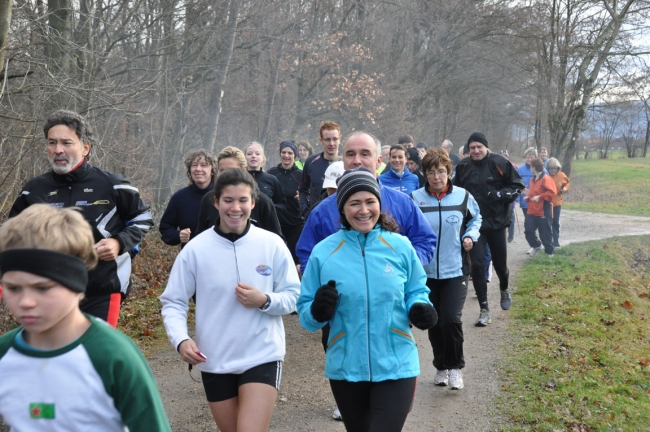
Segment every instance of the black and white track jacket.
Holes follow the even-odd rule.
[[[89,273],[89,281],[86,292],[87,297],[120,292],[125,296],[128,292],[131,269],[131,249],[139,243],[154,224],[148,206],[141,199],[138,189],[120,175],[101,170],[83,161],[81,166],[69,173],[60,175],[51,171],[27,182],[10,210],[9,217],[14,217],[30,205],[42,203],[57,207],[80,207],[82,214],[93,230],[95,243],[105,238],[114,238],[120,243],[120,251],[115,261],[99,261],[97,267]]]

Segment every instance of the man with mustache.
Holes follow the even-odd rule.
[[[130,288],[131,252],[140,242],[149,229],[154,225],[149,208],[141,199],[137,188],[121,176],[94,167],[86,162],[93,142],[93,132],[85,118],[71,111],[59,110],[50,115],[44,126],[47,154],[52,170],[27,182],[10,210],[9,217],[14,217],[32,204],[43,203],[56,207],[79,207],[83,216],[92,227],[99,263],[89,274],[85,297],[80,304],[81,311],[102,318],[116,328],[122,299],[128,294]]]

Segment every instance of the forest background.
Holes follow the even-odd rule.
[[[340,122],[344,135],[354,130],[368,130],[388,145],[407,132],[432,147],[449,138],[459,147],[474,130],[486,132],[492,149],[507,149],[517,158],[527,146],[548,147],[552,156],[557,156],[570,176],[572,161],[593,151],[601,157],[622,146],[630,157],[645,156],[650,138],[648,0],[604,1],[571,0],[481,1],[404,0],[375,2],[363,0],[281,1],[205,0],[3,0],[0,5],[0,214],[4,217],[24,182],[48,169],[42,127],[47,113],[63,107],[86,115],[95,129],[96,140],[90,162],[104,169],[122,174],[138,186],[157,215],[173,191],[187,183],[181,159],[191,148],[202,148],[217,151],[229,144],[241,147],[253,139],[264,144],[272,163],[277,163],[277,147],[282,140],[308,141],[318,150],[318,127],[323,120]]]

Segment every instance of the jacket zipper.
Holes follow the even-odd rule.
[[[370,319],[369,312],[370,314],[369,305],[369,296],[370,298],[369,290],[367,274],[367,268],[365,260],[365,252],[364,248],[359,241],[358,237],[356,237],[357,242],[361,251],[362,259],[363,263],[366,292],[366,351],[368,354],[367,359],[367,363],[369,374],[369,381],[372,381],[372,369],[370,357],[370,346],[369,323]]]
[[[437,247],[436,248],[436,256],[437,268],[436,266],[437,274],[437,279],[440,279],[440,256],[439,252],[440,250],[439,243],[441,238],[442,228],[442,223],[441,202],[441,198],[438,198],[438,204],[439,222],[438,243]]]

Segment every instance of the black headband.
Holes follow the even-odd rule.
[[[43,249],[10,249],[0,253],[0,272],[3,274],[9,271],[21,271],[45,277],[59,283],[69,289],[76,292],[85,292],[88,281],[88,270],[85,263],[79,258],[71,255]]]

